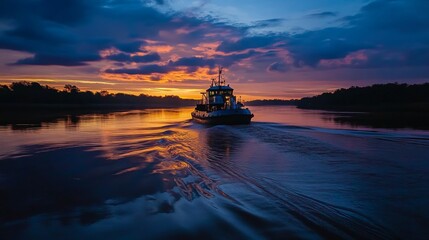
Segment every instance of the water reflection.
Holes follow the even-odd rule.
[[[337,112],[318,110],[308,110],[298,109],[293,106],[274,106],[258,107],[254,106],[251,110],[256,112],[254,121],[259,122],[273,122],[299,126],[307,126],[327,128],[351,128],[355,129],[364,128],[406,129],[418,129],[425,130],[429,129],[429,115],[424,113],[365,113]],[[67,112],[43,111],[31,112],[2,112],[0,115],[0,126],[8,127],[12,130],[36,130],[56,124],[64,124],[65,127],[71,130],[79,126],[79,121],[84,118],[87,123],[92,118],[96,118],[102,121],[108,120],[112,117],[121,117],[132,116],[138,114],[147,121],[151,123],[158,123],[173,122],[177,120],[183,120],[191,118],[188,113],[193,108],[189,107],[188,108],[172,109],[158,109],[110,112],[106,110],[100,111],[80,111],[76,110]]]
[[[396,129],[402,129],[429,130],[429,115],[426,113],[408,113],[404,112],[400,113],[364,113],[340,112],[317,110],[310,110],[298,109],[293,106],[276,106],[274,107],[252,107],[252,109],[255,113],[255,121],[283,123],[298,126],[306,126],[326,128],[357,129],[369,129],[373,128]]]
[[[362,127],[373,128],[396,129],[405,129],[403,128],[414,129],[429,130],[429,114],[425,113],[357,113],[341,114],[335,113],[337,114],[332,114],[331,119],[337,124],[343,126],[350,126],[356,128]]]
[[[20,219],[25,219],[31,216],[41,214],[52,214],[61,218],[63,222],[68,222],[63,218],[78,219],[87,217],[86,213],[94,207],[98,210],[106,201],[123,202],[129,201],[144,194],[151,194],[162,190],[160,175],[151,174],[155,163],[145,163],[145,167],[138,171],[120,175],[116,175],[116,173],[135,165],[135,159],[130,158],[119,161],[107,161],[100,157],[100,151],[90,151],[84,147],[74,147],[32,154],[43,146],[34,147],[25,149],[31,156],[23,157],[16,159],[6,159],[1,161],[2,187],[3,196],[0,200],[2,208],[2,216],[4,220],[9,221]],[[91,215],[94,222],[97,215],[100,219],[109,216],[104,209],[104,214]]]
[[[50,112],[45,114],[43,113],[21,113],[13,112],[8,114],[3,115],[0,119],[0,125],[9,126],[13,130],[23,131],[28,130],[40,130],[45,126],[49,127],[49,125],[56,124],[60,123],[65,125],[67,129],[68,128],[75,128],[78,126],[80,119],[80,114],[70,114],[52,113]]]
[[[207,155],[207,160],[212,163],[225,162],[231,161],[231,155],[239,149],[241,144],[244,140],[240,138],[240,136],[235,134],[229,130],[230,126],[216,126],[207,130],[206,136],[207,146],[209,151]]]
[[[57,233],[63,233],[72,238],[121,238],[126,231],[126,238],[166,238],[170,237],[199,238],[209,235],[215,238],[282,238],[286,236],[293,238],[384,238],[412,236],[417,239],[427,233],[424,225],[428,220],[429,208],[423,204],[429,200],[425,194],[429,181],[427,163],[429,141],[428,132],[400,132],[333,129],[334,121],[323,119],[328,115],[315,112],[302,112],[281,108],[271,111],[267,108],[252,109],[259,119],[247,126],[206,126],[192,123],[189,118],[192,108],[102,113],[88,113],[41,118],[36,121],[41,126],[34,130],[18,130],[13,128],[13,121],[4,121],[0,133],[0,198],[0,234],[6,238],[41,239],[51,238]],[[409,229],[405,223],[413,223],[414,229]],[[398,211],[386,211],[392,206]]]

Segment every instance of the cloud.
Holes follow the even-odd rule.
[[[284,21],[285,23],[285,19],[281,18],[273,18],[275,19],[270,19],[262,20],[254,22],[251,27],[254,28],[261,28],[277,26],[281,25]]]
[[[126,54],[146,51],[144,47],[150,45],[145,39],[149,39],[174,45],[182,43],[190,44],[199,42],[203,39],[217,39],[232,36],[241,36],[244,30],[240,27],[236,27],[208,18],[195,18],[178,13],[158,11],[153,5],[164,5],[165,1],[150,1],[130,0],[126,1],[112,0],[67,0],[59,2],[52,0],[5,0],[0,2],[0,24],[5,24],[7,28],[0,28],[0,49],[7,49],[27,52],[36,55],[31,59],[22,59],[16,64],[52,64],[68,66],[85,64],[86,58],[72,57],[73,53],[80,55],[84,53],[90,55],[95,55],[106,49],[114,48]],[[123,61],[146,62],[160,60],[159,55],[148,55],[144,57],[135,57],[131,59],[123,55],[110,57]],[[185,34],[177,34],[176,29],[189,29]],[[62,57],[64,51],[68,53],[69,57]],[[57,61],[57,59],[67,59],[67,61]],[[56,60],[49,63],[49,59]]]
[[[412,1],[399,0],[393,1],[379,0],[375,0],[364,6],[358,14],[346,18],[350,23],[350,25],[357,27],[364,27],[370,30],[380,30],[383,32],[394,32],[399,33],[401,32],[408,33],[426,31],[429,27],[429,17],[427,13],[429,10],[429,2],[416,0]]]
[[[83,55],[76,54],[76,55],[71,54],[67,55],[66,54],[60,55],[41,54],[37,53],[33,57],[21,59],[14,63],[13,65],[51,65],[74,66],[81,66],[86,65],[86,62],[91,61],[96,61],[101,59],[98,54],[92,55],[91,54]]]
[[[295,66],[299,67],[306,66],[317,67],[322,60],[342,59],[354,52],[361,50],[370,50],[371,53],[365,61],[360,61],[360,65],[350,65],[350,67],[368,67],[372,68],[394,66],[416,66],[424,64],[428,65],[427,58],[423,57],[419,53],[429,51],[429,15],[426,14],[429,9],[429,4],[424,1],[389,1],[377,0],[363,6],[359,13],[343,19],[344,25],[342,26],[304,32],[300,34],[293,35],[287,41],[287,47],[294,59]],[[345,64],[341,67],[347,67]]]
[[[107,56],[106,59],[107,59],[119,62],[131,62],[132,60],[131,61],[131,56],[129,54],[121,53],[117,53],[119,54],[115,54]]]
[[[249,49],[266,47],[271,45],[278,41],[278,36],[268,35],[266,36],[260,36],[244,37],[236,41],[224,41],[218,46],[217,51],[221,51],[227,53],[238,51],[241,51]]]
[[[154,64],[150,64],[152,65],[145,65],[138,68],[134,68],[128,69],[130,68],[112,69],[108,69],[104,72],[114,74],[126,74],[135,75],[139,74],[144,75],[149,75],[153,73],[166,73],[172,70],[173,69],[169,66],[160,65]]]
[[[115,45],[116,48],[121,51],[128,53],[133,53],[138,52],[143,50],[140,49],[142,45],[143,46],[147,45],[147,42],[145,41],[130,41],[132,42],[119,43]]]
[[[162,76],[157,74],[153,75],[151,75],[150,78],[150,80],[155,81],[160,81],[162,78]]]
[[[267,69],[268,72],[280,72],[282,73],[287,71],[287,65],[283,62],[275,62],[270,65],[269,66]]]
[[[199,57],[184,57],[170,63],[171,66],[178,66],[197,67],[203,67],[207,66],[211,68],[215,67],[216,63],[215,59],[210,59]]]
[[[306,17],[311,18],[322,18],[335,17],[339,14],[338,13],[329,11],[322,11],[324,12],[319,12],[306,15]]]
[[[239,53],[226,55],[215,55],[216,62],[217,64],[225,67],[229,67],[234,64],[239,62],[242,60],[247,59],[251,57],[257,56],[263,54],[250,49],[249,51],[243,53]]]
[[[71,26],[79,24],[84,22],[90,16],[91,12],[95,10],[96,5],[91,4],[91,1],[79,0],[63,0],[59,1],[55,0],[41,0],[39,5],[37,9],[39,10],[41,15],[44,19],[52,21],[58,23]]]
[[[321,59],[331,59],[342,58],[346,56],[350,53],[362,49],[368,49],[373,48],[377,45],[374,43],[372,44],[353,36],[354,32],[350,29],[334,28],[325,29],[307,32],[293,36],[288,42],[287,47],[294,59],[294,63],[296,67],[309,66],[316,67]]]
[[[117,53],[119,54],[110,55],[106,57],[107,59],[120,62],[128,62],[145,63],[149,62],[160,61],[161,59],[160,55],[157,53],[151,53],[144,55],[133,55],[122,53]]]
[[[0,49],[8,49],[22,51],[35,54],[34,59],[23,59],[17,64],[38,64],[42,62],[46,64],[54,64],[67,66],[84,64],[85,58],[73,61],[74,57],[66,57],[67,61],[47,62],[51,59],[62,59],[63,52],[72,53],[83,53],[91,55],[98,54],[101,50],[113,47],[125,53],[141,52],[141,47],[147,45],[146,39],[159,39],[162,31],[169,32],[184,26],[192,26],[196,27],[203,24],[208,24],[204,20],[174,15],[170,13],[162,13],[150,6],[144,1],[135,0],[125,1],[96,0],[92,1],[74,0],[57,1],[51,0],[36,0],[32,1],[18,0],[5,0],[0,2],[0,22],[6,24],[7,28],[0,28]],[[159,60],[159,55],[150,54],[143,57],[134,57],[131,61],[143,62]],[[207,29],[192,36],[197,39],[211,30]],[[164,1],[157,1],[161,5]]]
[[[131,57],[131,59],[133,62],[144,63],[149,62],[160,61],[161,59],[160,55],[157,53],[148,53],[150,54],[142,55],[136,55]]]
[[[99,5],[98,5],[97,1],[73,0],[65,0],[61,1],[51,0],[35,0],[31,1],[27,0],[2,0],[0,3],[0,18],[7,19],[12,19],[21,23],[25,21],[29,22],[29,20],[38,21],[43,20],[64,25],[73,26],[84,22]]]

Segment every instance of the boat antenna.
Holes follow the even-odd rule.
[[[221,86],[221,79],[222,69],[223,69],[220,65],[218,68],[219,73],[218,78],[218,86]]]

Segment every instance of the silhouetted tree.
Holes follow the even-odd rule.
[[[104,97],[109,95],[109,92],[104,90],[100,92],[100,95]]]
[[[66,84],[64,87],[64,91],[66,91],[66,92],[75,94],[79,92],[80,92],[80,90],[77,86],[69,84]]]

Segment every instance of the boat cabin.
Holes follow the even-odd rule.
[[[237,109],[241,108],[242,104],[236,102],[236,98],[233,94],[233,89],[229,85],[225,85],[225,80],[221,76],[222,72],[222,68],[219,68],[219,72],[218,79],[212,79],[212,83],[210,87],[206,91],[201,93],[202,95],[201,103],[197,105],[196,110],[204,111],[208,111],[208,112],[225,109]]]

